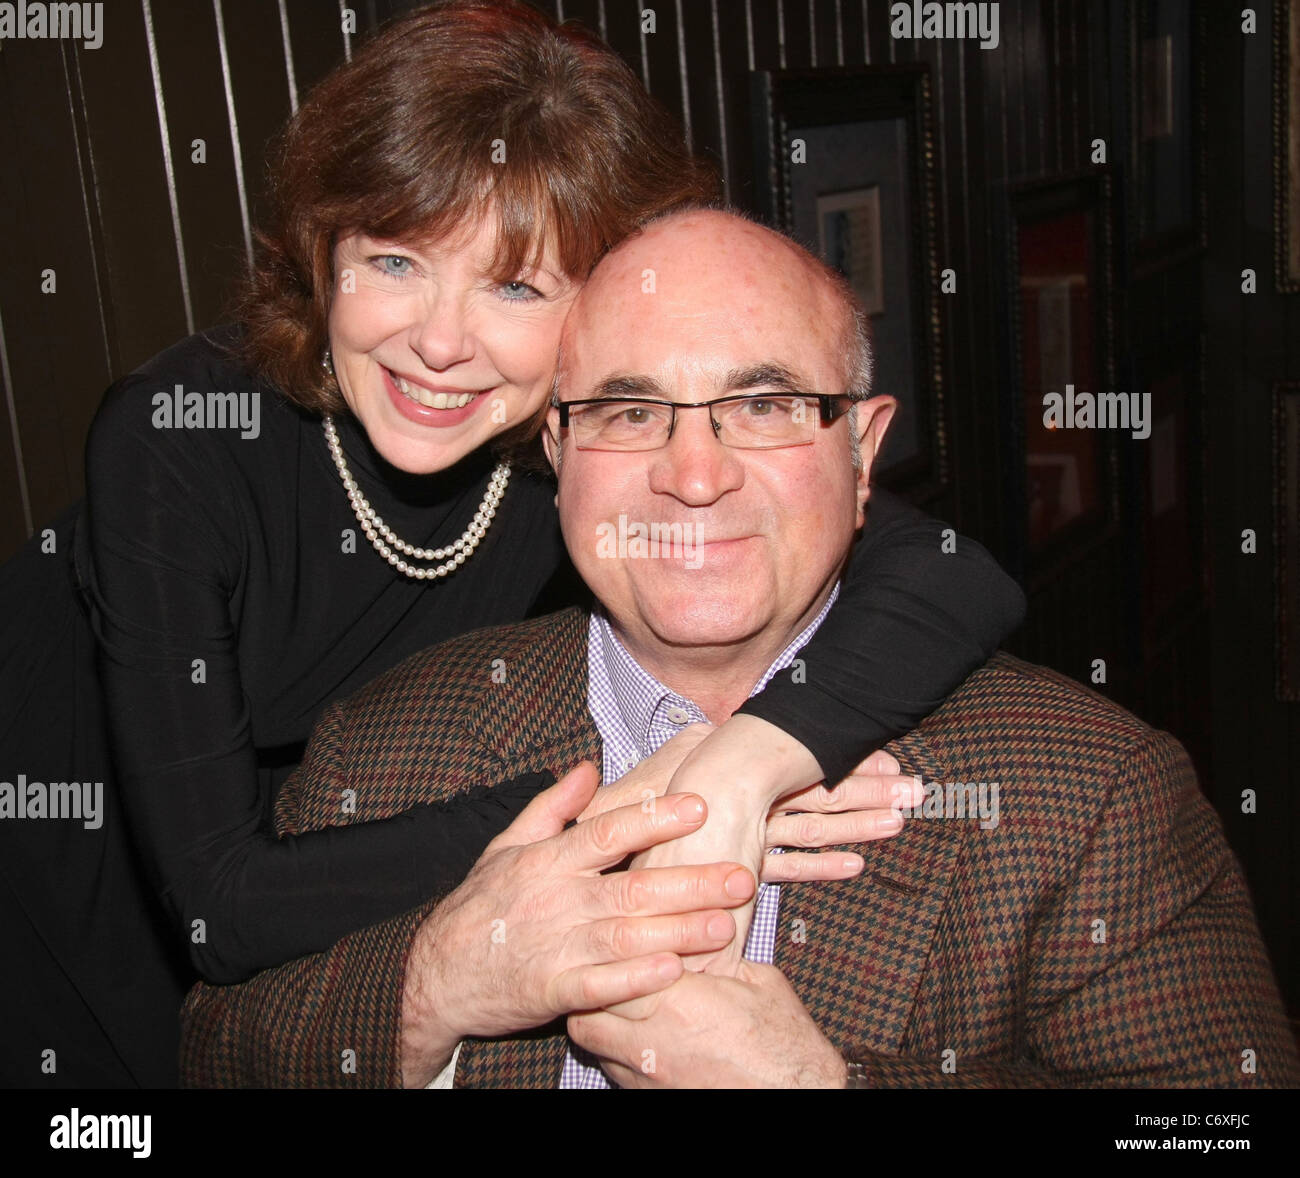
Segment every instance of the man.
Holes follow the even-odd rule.
[[[519,818],[450,897],[227,991],[198,987],[186,1005],[183,1068],[189,1083],[426,1084],[437,1076],[458,1086],[706,1085],[854,1086],[1279,1085],[1300,1080],[1298,1064],[1239,870],[1178,743],[1062,677],[998,655],[890,752],[948,799],[981,799],[956,815],[924,809],[893,841],[858,845],[867,869],[850,881],[765,887],[733,940],[725,911],[750,899],[749,875],[713,858],[757,863],[768,799],[711,797],[708,823],[688,825],[684,801],[671,797],[560,831],[592,794],[592,775],[572,774]],[[570,316],[548,441],[566,544],[600,605],[458,639],[399,668],[326,716],[276,818],[282,830],[337,823],[340,792],[359,775],[387,786],[354,820],[371,819],[478,781],[600,756],[608,780],[691,720],[723,721],[769,676],[789,666],[828,608],[868,498],[869,470],[894,408],[888,397],[859,400],[870,375],[864,330],[841,283],[785,238],[725,213],[698,210],[662,219],[602,261]],[[456,766],[439,781],[412,782],[419,765]],[[642,855],[622,877],[602,871],[632,852]]]

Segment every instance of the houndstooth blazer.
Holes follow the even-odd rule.
[[[853,846],[867,861],[861,876],[841,882],[782,885],[775,960],[823,1032],[848,1059],[865,1062],[881,1087],[1155,1086],[1296,1086],[1300,1067],[1241,872],[1180,744],[1099,696],[1052,672],[1000,654],[971,676],[930,719],[886,748],[924,782],[999,783],[1000,822],[983,830],[977,818],[912,818],[897,838]],[[584,758],[600,763],[600,740],[587,709],[587,615],[572,611],[467,635],[414,656],[322,716],[302,765],[276,802],[279,835],[379,819],[475,785],[546,768],[560,775]],[[183,1010],[182,1076],[188,1086],[398,1086],[400,1007],[408,949],[438,896],[422,907],[346,937],[328,951],[273,968],[238,986],[195,986]],[[555,1087],[566,1048],[562,1021],[509,1038],[466,1041],[455,1074],[456,1086]],[[344,790],[355,790],[355,813],[345,812]]]

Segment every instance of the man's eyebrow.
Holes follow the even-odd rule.
[[[779,363],[768,362],[741,369],[735,369],[728,373],[724,386],[728,390],[742,390],[758,388],[777,389],[796,395],[812,395],[801,378]]]
[[[590,399],[650,398],[669,400],[669,395],[662,385],[652,377],[640,375],[619,374],[605,378],[594,386],[588,394]]]
[[[766,362],[740,369],[729,370],[721,384],[721,392],[728,393],[752,389],[779,390],[786,393],[802,396],[813,396],[803,380],[786,367],[776,362]],[[599,381],[588,394],[588,398],[597,399],[650,398],[672,400],[669,391],[653,377],[639,374],[616,374]]]

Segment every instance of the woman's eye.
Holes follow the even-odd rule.
[[[503,283],[500,288],[503,295],[508,301],[524,301],[540,297],[540,292],[529,284],[519,280]]]
[[[383,255],[371,260],[386,274],[393,277],[402,278],[410,275],[413,267],[411,259],[401,255]]]

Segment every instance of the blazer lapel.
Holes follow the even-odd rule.
[[[852,880],[829,883],[782,884],[774,963],[781,969],[820,1028],[841,1052],[860,1046],[888,1054],[898,1054],[933,938],[970,824],[963,820],[909,818],[902,832],[893,838],[853,846],[867,861],[863,872]],[[914,731],[887,746],[906,774],[919,774],[926,784],[948,780],[925,743]]]

